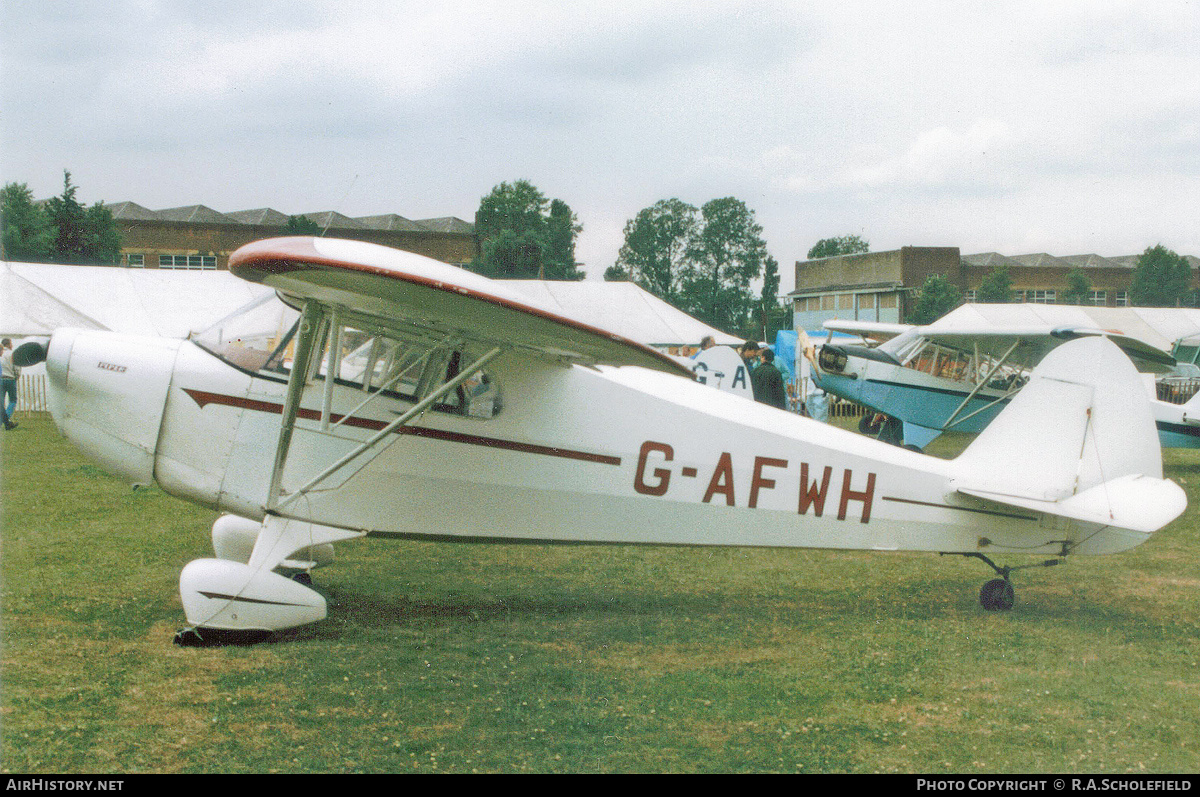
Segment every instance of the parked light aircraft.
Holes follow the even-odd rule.
[[[486,278],[420,256],[360,242],[305,237],[264,240],[239,249],[229,260],[233,274],[274,288],[283,304],[270,297],[187,341],[141,338],[100,331],[58,329],[45,351],[53,416],[61,432],[107,468],[138,484],[156,481],[170,494],[228,513],[213,525],[214,557],[191,561],[181,572],[180,591],[189,628],[176,635],[180,644],[207,644],[299,626],[325,617],[325,600],[311,585],[310,570],[332,560],[332,543],[362,537],[714,546],[803,547],[934,552],[979,558],[999,574],[979,594],[986,609],[1008,609],[1014,604],[1010,571],[991,557],[1038,553],[1054,564],[1069,554],[1107,554],[1135,547],[1184,511],[1185,493],[1162,474],[1159,444],[1138,376],[1120,350],[1103,338],[1072,342],[1049,354],[1004,413],[954,461],[918,454],[698,384],[689,369],[654,350],[540,307]]]
[[[1118,345],[1145,374],[1167,374],[1177,363],[1171,355],[1140,340],[1114,331],[1090,328],[1038,326],[981,328],[976,327],[924,326],[833,320],[825,322],[826,329],[885,341],[876,347],[823,344],[814,356],[814,380],[824,390],[893,418],[881,429],[871,416],[866,417],[859,429],[920,449],[945,430],[978,432],[991,423],[1026,382],[1030,370],[1052,350],[1070,340],[1092,336],[1105,336]],[[1145,382],[1162,447],[1200,448],[1200,394],[1194,394],[1195,381],[1164,379],[1159,383],[1147,375]],[[1178,390],[1184,384],[1191,384],[1191,390]]]

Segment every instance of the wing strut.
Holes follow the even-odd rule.
[[[276,503],[281,491],[283,469],[290,447],[294,426],[304,389],[311,369],[314,347],[324,313],[317,301],[309,300],[304,303],[298,327],[298,337],[282,415],[281,427],[276,449],[276,454],[268,496],[267,510]]]
[[[420,415],[441,398],[458,387],[503,351],[498,345],[481,356],[455,376],[428,394],[407,411],[388,424],[373,436],[335,462],[294,492],[281,500],[276,483],[282,476],[282,467],[278,465],[274,476],[271,495],[272,503],[266,508],[270,512],[276,512],[310,491],[319,483],[383,440],[397,428],[409,422]],[[295,408],[285,407],[285,419],[289,408],[294,422]],[[286,456],[286,452],[282,447],[276,456]],[[294,369],[292,382],[300,381]],[[293,391],[289,382],[289,401]],[[290,441],[290,427],[287,435]]]
[[[998,358],[983,378],[979,380],[973,389],[954,411],[945,423],[944,428],[949,429],[958,422],[964,421],[985,410],[1013,394],[1011,390],[983,406],[960,418],[959,415],[972,399],[978,394],[991,378],[1008,360],[1021,341],[1017,340],[1009,347],[1002,357]],[[978,346],[976,345],[975,354],[978,362]]]
[[[418,367],[423,369],[433,356],[444,351],[448,348],[461,342],[446,338],[428,350],[417,359],[407,366],[397,368],[391,378],[372,392],[353,409],[346,413],[330,426],[331,430],[336,429],[350,419],[356,416],[358,412]],[[364,380],[364,389],[369,390],[369,380]],[[364,373],[371,373],[372,369],[369,364]],[[385,373],[390,372],[385,368]]]
[[[328,354],[320,425],[321,431],[329,430],[333,391],[336,381],[335,376],[340,373],[341,345],[341,311],[336,305],[330,309],[329,317],[330,321],[329,327]]]

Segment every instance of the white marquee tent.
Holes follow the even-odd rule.
[[[706,324],[678,309],[631,282],[512,280],[504,284],[545,305],[559,309],[563,314],[602,329],[606,329],[643,344],[653,346],[697,346],[705,336],[712,336],[718,345],[740,345],[744,339],[723,332]]]
[[[168,337],[185,337],[192,331],[204,328],[269,290],[222,272],[147,270],[96,266],[15,263],[5,262],[0,269],[0,335],[14,338],[47,335],[59,327],[69,326]]]
[[[192,331],[200,331],[270,290],[221,271],[183,271],[5,262],[0,271],[0,335],[15,338],[50,334],[57,327],[70,326],[169,337],[185,337]],[[631,282],[564,282],[508,280],[508,286],[567,315],[647,345],[662,346],[697,345],[705,335],[712,335],[718,344],[739,344],[741,340],[711,327],[664,302]]]

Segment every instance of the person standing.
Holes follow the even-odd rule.
[[[709,335],[703,337],[697,350],[690,356],[694,359],[704,351],[715,346],[715,340],[713,336]]]
[[[746,341],[739,349],[739,353],[745,365],[747,372],[752,372],[759,362],[759,348],[757,343],[753,341]]]
[[[768,348],[763,348],[760,352],[760,363],[751,373],[751,383],[755,400],[786,411],[788,404],[787,394],[781,371],[774,364],[774,352]]]
[[[0,343],[0,406],[0,410],[3,414],[4,429],[9,430],[14,429],[18,425],[13,419],[17,402],[17,380],[19,376],[20,370],[13,362],[13,348],[11,339],[5,337]]]

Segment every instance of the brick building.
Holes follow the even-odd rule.
[[[819,329],[824,321],[834,319],[905,323],[920,290],[928,276],[941,273],[962,290],[966,301],[971,303],[984,279],[998,268],[1007,267],[1018,302],[1059,304],[1068,288],[1067,273],[1080,268],[1092,286],[1087,303],[1098,306],[1120,307],[1128,305],[1128,291],[1140,254],[1106,258],[1095,254],[1056,256],[1044,253],[1008,256],[993,252],[960,256],[958,247],[907,247],[896,250],[846,255],[796,262],[796,289],[788,296],[794,303],[796,329]],[[1200,269],[1200,258],[1186,255],[1194,274]]]
[[[957,247],[920,247],[910,246],[896,250],[836,256],[796,262],[796,289],[788,295],[794,302],[795,329],[819,329],[822,323],[833,318],[898,323],[906,318],[913,289],[919,289],[930,275],[943,274],[957,284],[961,282],[961,258]]]
[[[130,267],[186,269],[227,269],[229,255],[240,246],[256,240],[283,235],[289,216],[271,208],[222,213],[201,205],[152,211],[131,201],[108,205],[118,226],[122,245],[120,265]],[[352,218],[330,211],[302,215],[322,228],[327,236],[366,241],[422,254],[445,262],[460,265],[472,262],[477,254],[474,225],[455,217],[412,220],[393,214]]]

